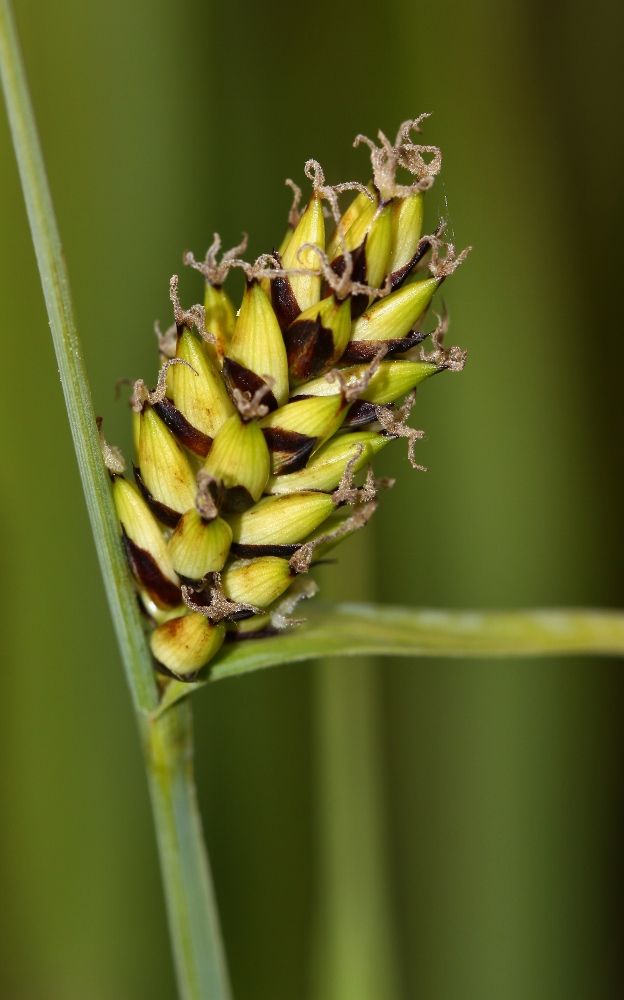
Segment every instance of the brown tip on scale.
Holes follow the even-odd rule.
[[[195,454],[201,457],[206,457],[212,444],[212,438],[198,430],[192,425],[167,397],[163,396],[161,400],[152,404],[155,411],[160,417],[168,428],[173,432],[179,441]]]

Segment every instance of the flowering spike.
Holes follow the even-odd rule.
[[[159,671],[189,682],[216,653],[226,633],[232,639],[274,634],[300,623],[290,616],[299,598],[312,596],[317,585],[305,575],[341,540],[366,525],[378,505],[378,490],[393,483],[375,478],[371,463],[377,453],[399,436],[407,439],[409,459],[415,467],[414,446],[424,433],[406,425],[418,385],[436,373],[462,370],[466,352],[442,344],[449,320],[445,313],[430,336],[422,327],[435,290],[467,256],[442,239],[444,223],[430,236],[422,236],[423,198],[442,165],[439,149],[416,143],[423,116],[403,122],[393,143],[380,130],[376,142],[359,135],[354,143],[370,149],[372,181],[329,184],[318,161],[309,159],[303,168],[312,185],[311,199],[303,212],[299,211],[300,189],[290,180],[295,197],[280,250],[261,254],[252,264],[241,258],[247,242],[222,254],[218,235],[201,264],[188,252],[183,260],[206,278],[204,305],[181,308],[176,275],[169,284],[176,325],[157,337],[162,367],[154,390],[138,379],[132,393],[137,487],[125,481],[121,456],[102,441],[103,456],[111,473],[122,538],[152,633],[150,642]],[[247,283],[238,314],[222,286],[232,267],[244,269]],[[349,190],[356,194],[342,214],[338,196]],[[411,275],[427,261],[430,276],[414,282]],[[332,217],[336,228],[326,246],[324,220]],[[396,181],[399,168],[412,175],[407,184]],[[428,352],[418,345],[429,335]]]

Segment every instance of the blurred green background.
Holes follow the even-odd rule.
[[[216,228],[230,246],[248,229],[254,254],[280,241],[290,200],[283,178],[302,179],[305,158],[318,157],[331,180],[367,179],[366,153],[350,148],[355,133],[394,132],[401,120],[431,110],[424,140],[443,146],[443,173],[428,198],[429,226],[446,214],[458,247],[475,246],[469,260],[445,287],[452,337],[470,352],[467,369],[423,386],[413,418],[428,434],[418,453],[428,475],[411,472],[401,444],[384,452],[379,470],[399,477],[366,539],[346,552],[327,591],[397,603],[460,607],[624,604],[622,349],[620,309],[624,139],[618,120],[624,94],[621,53],[624,7],[615,0],[503,0],[419,4],[396,0],[314,4],[148,0],[94,2],[14,0],[98,413],[104,414],[107,437],[129,450],[129,414],[112,390],[118,376],[155,376],[153,319],[169,323],[168,283],[187,247],[202,255]],[[153,836],[138,742],[91,541],[6,123],[0,115],[0,285],[3,341],[0,740],[0,996],[20,1000],[162,1000],[175,996]],[[400,1000],[582,1000],[622,996],[622,794],[624,681],[620,662],[387,662],[366,670],[378,703],[369,729],[377,735],[390,911]],[[322,853],[315,838],[323,792],[318,754],[319,667],[282,668],[206,689],[195,699],[199,783],[236,1000],[301,1000],[308,996]],[[185,302],[200,297],[200,280],[187,272],[181,281]]]

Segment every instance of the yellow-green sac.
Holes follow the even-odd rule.
[[[300,492],[294,494],[264,497],[251,509],[240,515],[229,517],[233,537],[232,552],[238,555],[247,555],[246,548],[250,546],[255,549],[285,545],[289,546],[301,541],[325,520],[334,509],[334,505],[331,495],[318,492]]]
[[[221,426],[235,411],[219,371],[205,353],[203,345],[190,330],[185,328],[178,339],[176,357],[187,362],[187,365],[173,365],[171,371],[171,386],[173,403],[191,425],[205,435],[213,439]]]
[[[428,248],[429,244],[424,242],[419,251],[419,245],[422,229],[424,209],[424,197],[422,192],[418,192],[401,199],[397,199],[392,206],[392,237],[387,269],[392,276],[392,284],[395,289],[407,277],[413,267]]]
[[[152,600],[148,592],[139,584],[137,588],[140,600],[147,617],[156,625],[158,625],[185,614],[187,609],[181,598],[179,604],[173,607],[161,608]]]
[[[158,608],[163,609],[178,606],[181,602],[180,582],[176,572],[162,532],[156,520],[136,487],[121,477],[115,477],[113,484],[113,495],[117,513],[123,531],[124,543],[129,561],[135,577]]]
[[[213,624],[203,614],[191,612],[183,616],[171,619],[160,625],[153,631],[150,641],[151,650],[156,660],[176,677],[189,680],[212,659],[223,643],[226,630],[223,623]]]
[[[318,271],[320,258],[315,251],[304,245],[311,244],[324,251],[325,247],[325,226],[321,198],[314,193],[282,255],[282,267],[289,270],[302,268]],[[291,322],[297,312],[303,311],[318,303],[321,297],[321,277],[312,275],[292,275],[286,278],[272,280],[272,291],[273,303],[278,320],[283,328]]]
[[[343,362],[353,363],[372,359],[383,342],[390,352],[405,351],[423,340],[425,336],[414,328],[427,309],[442,278],[430,278],[406,285],[375,303],[352,323],[351,338],[342,359]]]
[[[197,488],[194,472],[182,449],[171,432],[150,406],[146,405],[141,415],[141,423],[139,443],[139,457],[140,481],[149,493],[148,501],[159,520],[174,528],[180,515],[194,505]]]
[[[376,210],[377,206],[373,187],[370,183],[367,189],[370,193],[370,197],[362,191],[357,194],[350,205],[341,217],[341,228],[345,236],[356,219],[372,206],[372,211],[368,218],[370,219]],[[338,227],[337,226],[327,245],[327,255],[330,260],[334,259],[337,253],[341,252],[341,246]]]
[[[344,247],[340,241],[338,229],[334,234],[328,246],[328,258],[333,262],[343,254],[345,246],[348,251],[352,252],[362,245],[368,234],[379,207],[379,196],[375,191],[371,200],[361,192],[354,202],[353,220],[345,228],[343,223],[344,241]],[[359,205],[356,211],[355,204]]]
[[[305,539],[305,543],[315,543],[311,561],[312,566],[323,560],[327,554],[363,525],[357,523],[357,518],[352,507],[343,506],[335,511],[325,522]]]
[[[266,608],[282,595],[292,582],[295,575],[291,570],[287,559],[271,556],[267,556],[259,558],[236,560],[223,573],[221,578],[223,590],[227,599],[240,603],[246,603],[259,608]]]
[[[295,471],[304,466],[309,457],[336,432],[344,420],[348,405],[339,393],[325,398],[318,397],[294,401],[268,415],[260,421],[260,426],[267,442],[271,457],[271,471],[274,475]]]
[[[204,465],[204,469],[222,483],[226,491],[223,508],[225,512],[235,512],[245,510],[258,500],[262,494],[270,472],[270,459],[268,447],[263,433],[255,420],[244,422],[238,414],[234,413],[222,426],[216,436]]]
[[[360,400],[380,405],[391,403],[400,398],[431,376],[443,370],[438,364],[425,361],[412,361],[405,359],[393,359],[381,363],[365,389],[360,394]],[[308,382],[305,386],[305,396],[323,397],[339,395],[341,386],[336,382],[328,382],[324,377]],[[358,383],[369,367],[366,363],[343,368],[341,373],[348,387]]]
[[[377,194],[374,202],[369,202],[357,216],[345,234],[344,247],[338,243],[332,261],[332,267],[338,274],[342,274],[346,266],[344,254],[345,247],[350,253],[352,264],[352,280],[379,289],[382,285],[387,269],[392,239],[392,207],[391,202],[380,206]],[[367,295],[358,294],[353,297],[351,308],[353,316],[358,316],[366,307],[369,300]]]
[[[205,295],[205,316],[206,330],[215,336],[216,340],[215,344],[207,343],[203,345],[205,353],[212,362],[221,368],[233,334],[236,320],[236,312],[233,304],[222,286],[214,285],[206,280]]]
[[[256,281],[252,281],[246,288],[234,331],[224,364],[224,374],[231,389],[253,393],[268,383],[272,389],[264,396],[264,402],[272,409],[287,402],[289,385],[287,357],[281,329],[268,297]]]
[[[374,288],[381,287],[387,270],[391,247],[392,235],[392,206],[389,204],[384,206],[374,220],[369,229],[364,247],[365,265],[363,270],[362,281]]]
[[[341,435],[332,439],[309,460],[305,468],[289,474],[270,477],[265,492],[272,495],[286,494],[306,490],[333,491],[340,483],[349,463],[353,463],[350,468],[353,475],[365,466],[391,440],[378,432],[364,431]]]
[[[168,544],[169,553],[174,567],[178,575],[188,582],[200,582],[208,573],[220,571],[225,564],[229,551],[233,533],[228,523],[221,516],[209,521],[204,520],[195,508],[186,512],[180,520]]]
[[[317,377],[330,370],[343,354],[349,340],[351,328],[351,304],[350,297],[341,302],[331,295],[301,313],[284,333],[291,383],[291,385],[300,385],[310,378]]]

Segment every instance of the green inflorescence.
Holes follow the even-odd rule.
[[[300,598],[312,596],[315,587],[306,574],[338,541],[367,524],[376,507],[378,488],[389,483],[373,478],[370,461],[390,440],[405,436],[413,466],[415,441],[423,434],[405,425],[419,384],[437,372],[462,369],[466,355],[457,348],[444,349],[445,318],[430,335],[422,328],[435,292],[466,256],[441,239],[444,223],[431,235],[422,236],[423,200],[442,164],[439,149],[411,141],[423,117],[403,123],[393,145],[381,131],[378,145],[358,135],[370,148],[373,175],[368,184],[327,185],[320,164],[310,159],[304,169],[313,189],[307,208],[299,213],[300,190],[289,180],[295,192],[288,230],[278,252],[263,255],[252,264],[240,259],[247,242],[221,255],[218,235],[201,264],[189,253],[184,260],[205,276],[205,305],[181,308],[175,275],[169,286],[176,323],[164,335],[158,331],[162,366],[155,390],[138,381],[131,396],[135,437],[134,483],[124,476],[117,450],[105,447],[124,544],[151,633],[151,648],[160,673],[192,682],[227,637],[273,634],[296,623],[288,617]],[[233,267],[244,269],[247,284],[237,313],[222,285]],[[338,197],[347,190],[356,194],[343,214]],[[326,240],[326,218],[333,220],[333,234]],[[420,344],[429,336],[433,347],[427,353]],[[409,184],[396,180],[401,167]]]

